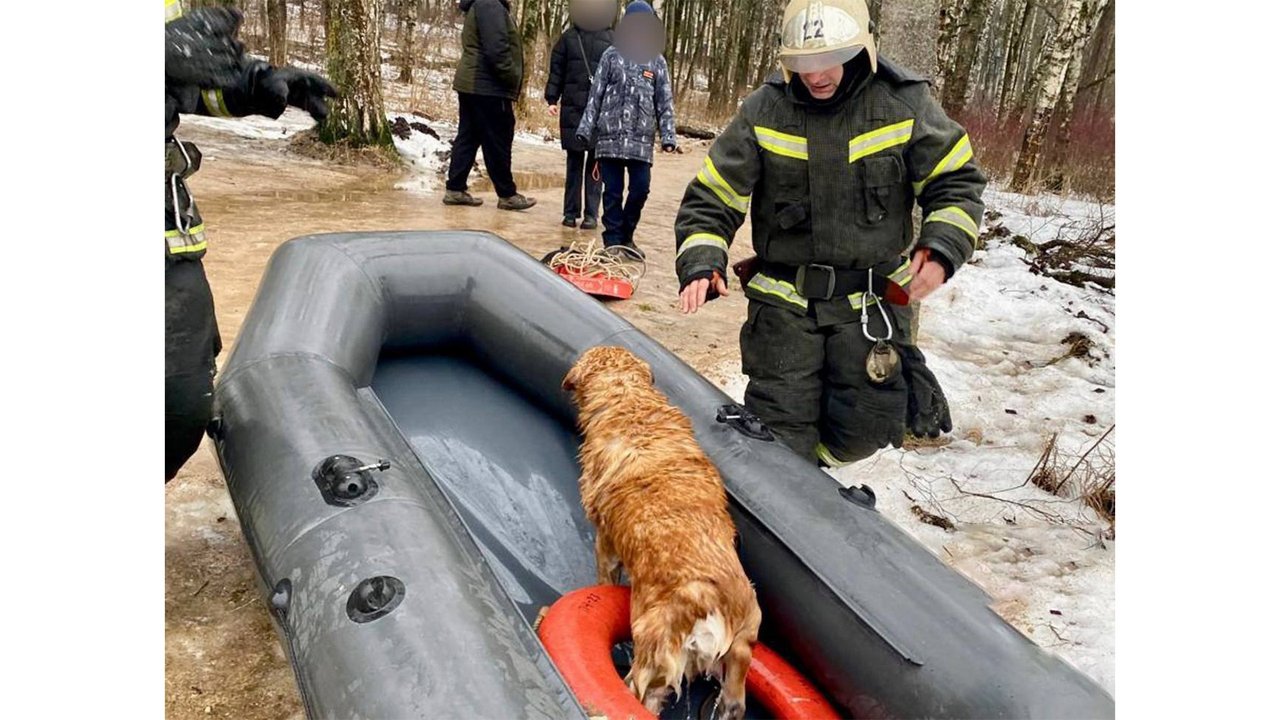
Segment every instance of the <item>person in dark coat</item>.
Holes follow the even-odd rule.
[[[443,202],[447,205],[477,206],[484,201],[467,193],[467,182],[478,148],[483,148],[485,163],[499,200],[498,209],[525,210],[537,202],[518,193],[511,170],[511,161],[515,127],[514,103],[518,98],[524,70],[522,43],[515,21],[510,14],[510,0],[460,0],[458,7],[465,15],[462,36],[462,54],[456,69],[453,87],[459,98],[459,125],[453,146]]]
[[[567,152],[566,175],[562,225],[576,228],[578,217],[583,218],[582,229],[590,230],[597,227],[602,187],[602,183],[595,169],[595,151],[575,135],[589,98],[592,83],[602,55],[613,44],[613,32],[609,27],[617,10],[612,0],[576,0],[571,7],[571,25],[561,35],[553,49],[545,95],[551,116],[559,116],[562,148]]]

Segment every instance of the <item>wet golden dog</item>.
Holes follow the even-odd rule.
[[[599,583],[618,584],[624,565],[632,583],[631,618],[635,656],[627,681],[632,692],[656,715],[672,690],[679,694],[682,680],[710,672],[722,682],[721,718],[741,719],[745,710],[745,678],[762,616],[754,592],[734,549],[734,531],[720,474],[695,441],[690,421],[654,388],[649,365],[621,347],[595,347],[583,354],[564,379],[564,387],[572,392],[579,411],[578,425],[583,435],[580,487],[585,513],[597,529],[596,558]]]

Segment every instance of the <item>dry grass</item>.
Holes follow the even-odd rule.
[[[355,146],[343,141],[331,144],[322,142],[313,128],[293,135],[288,142],[289,150],[304,157],[321,160],[333,164],[349,166],[362,166],[391,171],[401,168],[402,162],[393,147]]]
[[[1115,126],[1111,116],[1095,117],[1088,113],[1080,113],[1073,124],[1070,141],[1065,147],[1057,146],[1052,136],[1046,138],[1042,163],[1038,173],[1038,189],[1056,193],[1078,193],[1111,202],[1115,195]],[[1000,123],[989,107],[971,108],[967,112],[955,118],[969,132],[977,161],[990,178],[1007,179],[1011,176],[1027,126],[1019,117]]]
[[[1078,458],[1074,458],[1061,451],[1056,433],[1049,437],[1039,460],[1027,478],[1030,483],[1053,495],[1079,501],[1092,510],[1110,527],[1107,539],[1115,539],[1115,465],[1114,442],[1111,436],[1116,426],[1112,425],[1095,443]]]

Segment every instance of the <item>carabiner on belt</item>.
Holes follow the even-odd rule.
[[[189,234],[191,227],[190,221],[183,223],[185,213],[181,208],[179,192],[179,185],[182,181],[182,174],[189,170],[192,164],[190,157],[181,141],[174,140],[184,159],[186,165],[181,172],[171,174],[170,182],[173,204],[174,219],[176,227],[181,234],[185,235]],[[188,190],[188,199],[190,195]]]
[[[897,350],[888,342],[893,336],[893,326],[883,302],[873,292],[873,271],[868,267],[868,280],[861,311],[861,325],[864,336],[874,343],[866,359],[866,369],[869,379],[876,384],[883,384],[895,375],[901,363]],[[869,318],[867,306],[871,300],[875,301],[885,323],[887,335],[883,338],[874,337],[869,330]]]

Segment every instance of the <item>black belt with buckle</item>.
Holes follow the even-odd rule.
[[[770,278],[791,283],[802,297],[809,299],[827,300],[866,291],[868,283],[868,269],[840,268],[822,264],[811,264],[794,266],[765,262],[760,270]],[[878,297],[885,297],[892,302],[894,298],[888,296],[891,279],[874,271],[887,268],[890,273],[902,261],[889,261],[873,268],[871,289]]]

